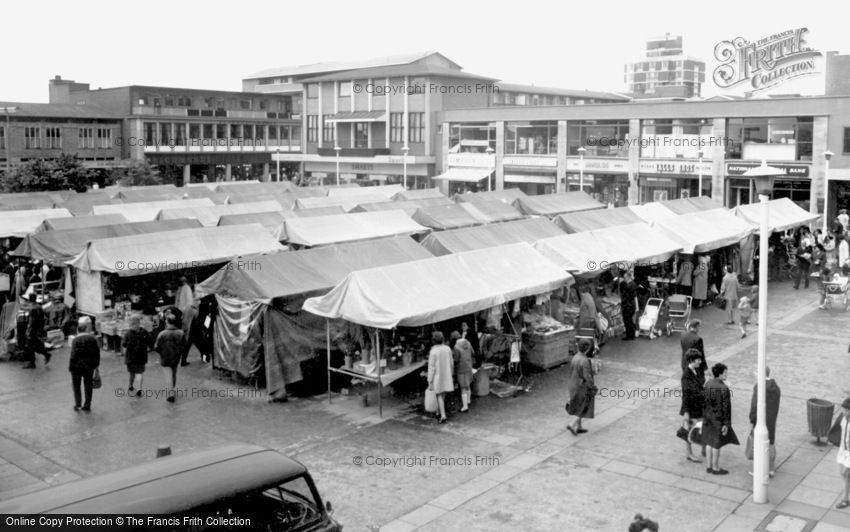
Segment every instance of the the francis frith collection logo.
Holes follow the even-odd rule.
[[[809,47],[804,39],[808,28],[798,28],[789,30],[752,42],[740,37],[727,41],[722,41],[715,46],[714,52],[715,58],[722,63],[714,70],[713,77],[715,83],[722,88],[730,88],[746,82],[750,83],[753,90],[758,91],[773,87],[792,79],[817,73],[815,62],[815,58],[822,56],[820,52]]]

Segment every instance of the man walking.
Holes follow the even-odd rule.
[[[681,368],[683,372],[688,371],[690,363],[687,358],[689,350],[694,349],[701,355],[701,359],[695,368],[701,382],[705,382],[705,374],[708,368],[707,362],[705,356],[703,339],[700,337],[699,332],[701,324],[700,320],[695,319],[690,321],[688,325],[688,331],[682,334],[680,341],[682,352]]]
[[[804,288],[809,288],[809,274],[811,266],[812,248],[808,243],[807,239],[804,238],[796,249],[795,252],[798,267],[795,272],[794,287],[795,290],[799,289],[801,280],[804,280]]]
[[[36,353],[43,355],[45,359],[45,365],[49,364],[51,357],[44,344],[44,330],[45,318],[41,305],[37,303],[37,297],[34,293],[29,295],[29,314],[22,347],[24,352],[24,369],[35,369]]]
[[[180,363],[185,347],[185,342],[182,330],[178,329],[176,325],[176,319],[172,314],[168,314],[165,319],[166,327],[156,338],[154,349],[160,356],[161,365],[163,369],[166,381],[167,393],[167,401],[171,403],[175,402],[176,389],[177,369]]]
[[[72,342],[69,364],[69,368],[72,378],[72,384],[75,402],[74,411],[90,411],[91,407],[94,371],[99,367],[100,357],[100,348],[96,339],[91,333],[91,320],[87,316],[78,320],[78,334]],[[85,395],[84,403],[81,391],[81,383],[84,389]]]
[[[775,466],[776,452],[775,443],[776,423],[778,416],[780,402],[781,390],[770,375],[770,368],[766,366],[766,422],[769,438],[769,476],[773,477],[775,473]],[[749,418],[754,431],[757,422],[757,414],[758,384],[754,385]]]
[[[638,306],[637,287],[633,280],[633,275],[631,271],[627,271],[623,276],[620,286],[621,309],[625,332],[624,341],[630,341],[635,339],[635,322],[637,318]]]

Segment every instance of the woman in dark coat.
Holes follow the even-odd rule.
[[[130,316],[129,321],[130,328],[124,334],[122,341],[122,346],[125,350],[125,361],[129,375],[129,381],[128,396],[134,395],[141,398],[142,393],[141,388],[145,367],[148,361],[148,349],[150,344],[150,340],[148,334],[140,325],[140,320],[138,316]]]
[[[703,409],[705,397],[704,390],[704,377],[699,369],[704,357],[698,349],[689,349],[686,353],[686,359],[687,365],[683,372],[681,379],[682,397],[682,405],[680,411],[680,415],[684,416],[683,423],[683,428],[690,432],[695,423],[703,417]],[[699,463],[703,461],[693,453],[690,440],[686,440],[686,457],[688,461]]]
[[[590,341],[582,339],[578,345],[578,352],[572,359],[570,363],[569,372],[567,383],[568,398],[566,406],[566,410],[569,415],[576,416],[575,420],[566,427],[574,436],[588,431],[581,426],[582,417],[592,419],[595,414],[595,397],[597,390],[594,379],[594,373],[590,358],[592,345]]]
[[[708,473],[718,475],[726,475],[728,471],[719,467],[720,449],[727,444],[739,445],[739,441],[731,425],[731,392],[725,383],[727,372],[727,365],[719,363],[712,367],[713,379],[708,382],[705,389],[704,418],[702,436],[703,444],[707,445],[710,449]]]

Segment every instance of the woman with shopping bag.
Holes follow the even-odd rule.
[[[433,346],[430,351],[428,365],[428,389],[436,394],[437,404],[441,424],[446,422],[445,394],[454,392],[454,382],[452,377],[453,369],[453,358],[451,349],[443,343],[445,340],[442,332],[436,331],[432,334],[432,340]]]

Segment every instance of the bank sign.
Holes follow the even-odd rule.
[[[818,73],[814,58],[822,56],[820,52],[809,47],[804,39],[808,31],[807,27],[789,30],[752,42],[740,37],[727,41],[722,41],[715,46],[714,53],[715,57],[721,64],[714,70],[713,77],[715,83],[722,88],[730,88],[747,82],[755,92],[779,85],[789,80]]]

